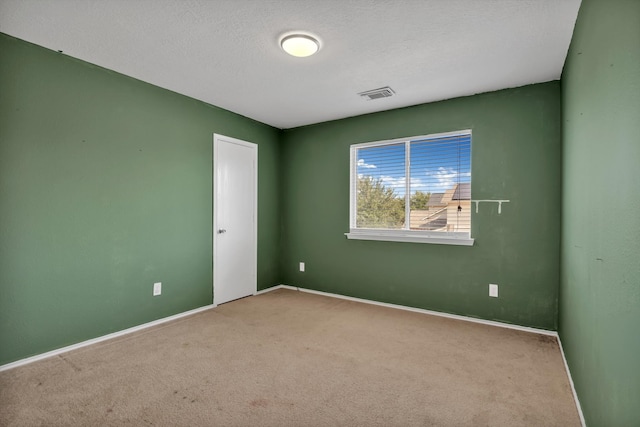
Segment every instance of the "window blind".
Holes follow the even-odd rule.
[[[461,232],[470,233],[471,224],[471,131],[412,138],[399,141],[352,145],[352,169],[352,211],[352,228],[365,229],[407,230],[456,233]]]

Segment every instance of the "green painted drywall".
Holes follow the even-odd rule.
[[[10,37],[0,33],[0,365],[12,361],[212,303],[212,137],[214,132],[254,142],[259,145],[259,214],[258,285],[260,289],[279,283],[279,145],[280,131],[232,113]],[[164,294],[152,298],[152,283],[161,280]]]
[[[368,299],[548,329],[556,329],[559,268],[561,130],[559,81],[351,118],[284,131],[282,151],[283,237],[282,276],[285,284]],[[478,213],[472,212],[472,236],[476,239],[474,247],[349,240],[343,234],[349,230],[349,145],[355,143],[451,131],[472,129],[472,198],[477,199],[508,199],[512,202],[502,205],[502,215],[497,214],[497,204],[481,204]],[[488,296],[488,283],[500,285],[500,297],[496,299]],[[306,272],[298,272],[298,261],[306,261]]]
[[[640,224],[640,55],[640,1],[599,1],[583,0],[562,78],[563,112],[563,204],[559,330],[568,363],[588,426],[640,426]]]

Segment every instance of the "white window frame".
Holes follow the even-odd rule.
[[[378,229],[356,228],[357,186],[357,150],[363,148],[404,143],[407,160],[405,166],[405,177],[409,176],[410,166],[410,145],[411,141],[442,138],[463,135],[472,135],[472,130],[465,130],[395,139],[354,144],[350,145],[350,231],[344,234],[348,239],[422,243],[472,246],[474,242],[470,232],[452,232],[400,229],[396,230],[388,229]],[[410,203],[405,203],[405,218],[410,218]],[[406,179],[406,188],[405,195],[410,193],[410,179]]]

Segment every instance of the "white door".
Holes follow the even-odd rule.
[[[214,304],[220,304],[250,295],[255,294],[257,289],[257,145],[225,136],[214,134],[213,161],[213,274],[214,282],[213,286]]]

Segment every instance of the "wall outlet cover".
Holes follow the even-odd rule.
[[[498,285],[496,284],[489,284],[489,296],[492,297],[498,297]]]
[[[300,262],[299,265],[299,270],[300,272],[304,272],[305,270],[305,264],[304,262]]]
[[[162,284],[161,282],[157,282],[153,284],[153,296],[157,296],[161,295],[162,291]]]

